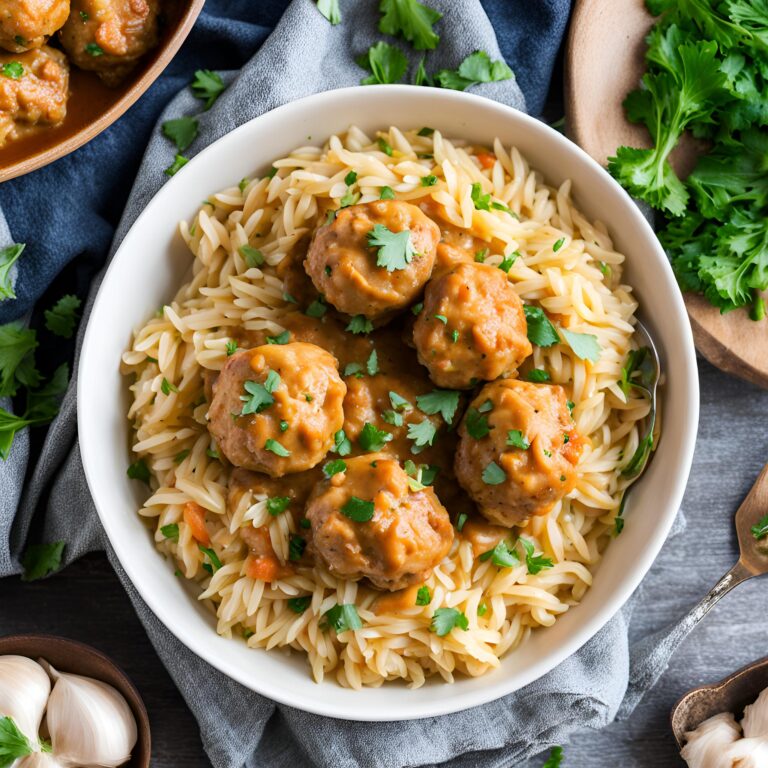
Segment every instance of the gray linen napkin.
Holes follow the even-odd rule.
[[[313,715],[273,703],[220,674],[186,648],[157,620],[133,589],[106,540],[85,482],[76,433],[76,382],[73,378],[59,415],[51,427],[41,455],[14,520],[20,482],[27,459],[28,439],[22,432],[0,477],[0,574],[16,573],[35,509],[44,502],[43,541],[67,540],[67,563],[89,551],[105,548],[152,642],[200,724],[204,746],[215,768],[238,768],[243,765],[291,768],[295,766],[392,768],[446,764],[456,768],[478,765],[506,767],[562,742],[576,728],[604,726],[614,718],[627,688],[630,657],[627,638],[631,602],[576,654],[534,684],[503,699],[459,714],[405,723],[351,723]],[[376,1],[367,0],[345,5],[345,24],[332,28],[318,13],[311,0],[294,0],[271,37],[241,72],[228,75],[229,88],[210,111],[199,115],[201,105],[186,89],[170,103],[161,120],[188,114],[199,116],[201,132],[188,154],[193,154],[242,123],[277,106],[318,91],[357,84],[362,74],[349,53],[366,50],[376,39]],[[494,59],[501,58],[495,35],[478,0],[432,0],[431,5],[444,13],[441,47],[429,57],[433,68],[452,67],[475,49],[485,49]],[[112,248],[110,258],[139,213],[167,179],[162,172],[173,161],[173,146],[156,131],[149,145]],[[514,80],[479,86],[474,92],[524,110],[524,99]],[[81,328],[82,335],[100,279],[94,284]],[[653,679],[666,667],[667,657],[654,659]]]

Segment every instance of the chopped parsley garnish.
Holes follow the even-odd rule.
[[[179,538],[179,525],[175,523],[161,526],[160,530],[163,536],[167,539],[178,542]]]
[[[366,422],[363,427],[359,436],[358,441],[362,449],[367,452],[373,452],[381,450],[385,444],[393,439],[392,434],[384,430],[380,430],[371,423]]]
[[[272,497],[267,499],[266,506],[270,515],[277,516],[286,510],[289,506],[291,501],[290,497]]]
[[[327,305],[322,297],[318,297],[318,299],[312,302],[307,308],[305,314],[310,317],[317,318],[323,317],[327,311]]]
[[[0,74],[10,79],[17,80],[23,76],[24,72],[23,65],[17,61],[12,61],[3,64],[0,68]]]
[[[311,527],[311,522],[308,518],[304,517],[299,521],[299,525],[303,528],[306,529],[310,529]]]
[[[90,56],[95,57],[99,57],[104,55],[104,50],[96,43],[87,43],[84,49]]]
[[[15,299],[16,295],[10,280],[10,270],[25,249],[25,244],[20,243],[8,246],[0,249],[0,298],[11,299]]]
[[[544,348],[552,346],[560,342],[560,338],[554,326],[541,308],[530,305],[524,305],[524,311],[527,323],[527,332],[528,338],[531,343]]]
[[[433,445],[437,432],[435,425],[429,419],[425,419],[419,423],[412,423],[408,425],[407,437],[415,442],[415,445],[420,448],[429,445]]]
[[[266,175],[266,178],[270,179],[274,178],[278,171],[277,167],[273,166],[272,165]]]
[[[226,354],[228,357],[233,355],[237,350],[238,348],[238,343],[234,340],[228,340],[225,346]]]
[[[484,469],[482,473],[482,479],[485,484],[492,485],[498,485],[504,482],[507,478],[506,474],[502,468],[494,461],[491,461]]]
[[[337,634],[347,631],[361,629],[363,625],[362,621],[354,604],[337,604],[324,613],[321,623],[321,628],[326,629],[333,628]]]
[[[289,560],[295,562],[301,560],[307,545],[307,543],[305,539],[295,534],[291,534],[289,538]]]
[[[487,417],[477,409],[470,407],[467,412],[464,423],[467,432],[473,439],[481,439],[489,434],[490,428]]]
[[[171,392],[178,393],[179,391],[177,386],[168,381],[168,379],[164,377],[161,382],[161,390],[164,395],[169,396]]]
[[[297,614],[303,614],[311,604],[312,597],[308,595],[308,596],[295,597],[287,599],[287,605],[291,611]]]
[[[213,549],[206,547],[201,544],[198,544],[198,549],[208,559],[208,563],[203,562],[203,568],[211,574],[214,573],[222,567],[222,564],[219,558]]]
[[[438,389],[426,394],[417,396],[416,400],[417,406],[421,411],[428,415],[440,414],[447,424],[451,424],[459,404],[460,396],[460,392],[453,390],[442,390]]]
[[[527,375],[528,381],[536,383],[541,383],[545,382],[550,381],[551,377],[547,371],[542,369],[534,368],[529,371]]]
[[[409,230],[403,230],[397,233],[393,232],[383,225],[376,223],[367,236],[369,246],[377,248],[377,266],[386,268],[388,272],[405,269],[411,262],[415,254],[411,240],[411,234]]]
[[[387,423],[397,427],[401,427],[404,422],[403,415],[400,413],[393,410],[385,410],[381,415],[382,419]]]
[[[350,376],[354,376],[357,378],[363,378],[363,366],[359,363],[353,362],[347,364],[344,369],[343,374],[344,377]]]
[[[480,617],[484,616],[487,612],[488,608],[487,604],[483,602],[478,605],[477,611],[477,615]]]
[[[372,73],[360,81],[362,85],[377,84],[391,84],[400,82],[405,74],[408,66],[408,61],[404,53],[398,46],[379,41],[356,59],[356,64]],[[379,139],[379,148],[388,155],[392,155],[392,149],[383,139]]]
[[[568,400],[566,404],[569,411],[572,414],[575,407],[575,403],[573,401],[569,400]]]
[[[367,334],[373,331],[373,323],[363,315],[355,315],[346,327],[346,330],[354,334]]]
[[[381,0],[379,7],[382,15],[379,24],[379,30],[384,34],[402,37],[413,45],[414,49],[418,51],[435,49],[440,38],[431,27],[443,16],[439,12],[415,0]]]
[[[18,45],[22,46],[26,46],[27,43],[25,38],[24,37],[20,35],[15,35],[14,40],[17,44]]]
[[[380,191],[380,200],[391,200],[395,199],[395,194],[391,187],[387,186],[383,186]]]
[[[455,329],[451,332],[451,335],[452,343],[457,343],[460,337],[459,331]]]
[[[474,204],[476,210],[490,211],[490,203],[491,197],[490,193],[483,194],[482,190],[482,186],[480,182],[476,182],[472,184],[471,193],[471,198]]]
[[[339,0],[316,0],[318,11],[329,21],[331,25],[338,25],[342,19],[339,4]]]
[[[335,475],[346,471],[347,467],[346,462],[342,459],[336,459],[328,462],[324,465],[322,470],[325,478],[328,479]]]
[[[498,266],[503,272],[508,273],[511,268],[515,262],[517,258],[517,252],[512,253],[512,254],[504,256],[503,260]]]
[[[341,456],[346,456],[350,454],[352,449],[351,443],[346,435],[345,431],[342,429],[335,433],[334,438],[334,445],[331,449],[331,451],[337,453]]]
[[[176,154],[173,163],[169,167],[164,170],[164,173],[169,176],[173,176],[183,167],[189,162],[189,159],[184,156],[180,154]]]
[[[445,325],[447,325],[448,320],[446,316],[441,314],[436,314],[435,316],[434,314],[434,319],[438,320],[440,322]]]
[[[353,495],[342,507],[341,511],[343,515],[356,522],[366,522],[371,520],[374,515],[374,503],[371,501],[367,501]]]
[[[528,572],[533,575],[537,575],[542,569],[554,567],[551,559],[540,555],[534,556],[534,544],[530,541],[521,537],[519,540],[522,544],[526,554],[526,563]]]
[[[279,427],[281,432],[286,432],[289,427],[288,421],[282,420],[279,423]]]
[[[358,175],[356,171],[350,170],[345,177],[344,181],[347,186],[350,186],[356,182]]]
[[[358,192],[354,192],[351,188],[348,188],[345,194],[340,200],[339,204],[341,209],[351,206],[357,203],[362,195]],[[326,265],[326,274],[331,275],[331,268]]]
[[[373,349],[370,354],[366,363],[366,369],[369,375],[372,376],[376,375],[379,371],[377,350]]]
[[[244,244],[238,249],[240,254],[243,258],[248,268],[252,268],[264,265],[265,259],[261,251],[247,244]]]
[[[477,251],[474,256],[474,261],[478,263],[484,263],[489,252],[489,248],[485,248]]]
[[[563,336],[577,357],[583,360],[590,360],[593,364],[599,360],[601,353],[601,348],[595,335],[589,334],[572,332],[566,329],[562,329]]]
[[[71,338],[74,332],[78,315],[78,310],[81,305],[81,301],[76,295],[65,295],[57,302],[51,310],[45,310],[44,314],[46,328],[56,335],[67,339]]]
[[[457,530],[460,532],[462,531],[469,517],[467,513],[463,512],[458,515],[456,526]]]
[[[208,448],[206,451],[206,455],[211,458],[215,459],[219,459],[220,457],[218,451],[212,448]]]
[[[291,335],[288,330],[285,330],[279,334],[275,336],[267,336],[266,339],[268,344],[275,345],[284,345],[290,342]]]
[[[565,241],[565,238],[559,238],[552,247],[553,252],[558,252],[562,247]]]
[[[397,393],[389,390],[389,397],[392,408],[399,411],[402,410],[408,410],[412,408],[411,403]]]
[[[216,72],[202,69],[195,72],[194,78],[191,84],[191,89],[195,97],[205,102],[205,110],[210,109],[213,104],[226,88],[221,76]]]
[[[428,127],[424,126],[418,131],[417,135],[424,137],[431,137],[435,132],[433,128]]]
[[[436,185],[438,181],[438,177],[433,174],[421,177],[420,182],[422,187],[428,187]]]
[[[198,121],[191,117],[186,116],[181,118],[165,121],[162,125],[162,131],[165,136],[174,142],[177,148],[178,152],[183,153],[193,142],[198,134],[199,128]]]
[[[506,445],[523,450],[527,450],[530,446],[529,440],[523,434],[520,430],[514,429],[508,431]]]
[[[416,316],[422,311],[423,307],[423,302],[421,302],[414,304],[411,308],[411,313],[415,316]]]
[[[291,451],[285,448],[282,444],[275,440],[270,438],[266,440],[265,445],[265,449],[280,457],[287,457],[291,455]]]
[[[490,412],[493,408],[493,404],[490,399],[486,399],[477,409],[481,413],[486,413]]]
[[[241,193],[245,193],[245,191],[249,185],[250,181],[247,177],[245,177],[239,182],[238,187]]]
[[[432,597],[430,590],[425,584],[424,586],[420,587],[417,593],[415,604],[418,606],[426,606],[430,604]]]
[[[441,87],[463,91],[479,83],[495,82],[513,78],[513,72],[505,62],[501,60],[492,61],[487,53],[483,51],[476,51],[465,58],[457,70],[441,70],[435,76]]]
[[[185,449],[176,454],[174,458],[174,463],[180,464],[190,455],[191,451],[189,449]]]
[[[760,540],[768,536],[768,514],[755,525],[751,527],[751,532],[756,540]]]
[[[131,479],[138,480],[148,484],[150,479],[150,471],[144,459],[140,459],[129,465],[127,469],[127,476]]]
[[[21,562],[24,569],[22,581],[32,581],[40,579],[60,569],[62,557],[66,546],[64,540],[55,542],[30,545],[23,554]]]
[[[563,747],[557,746],[553,747],[547,760],[541,768],[560,768],[563,756]]]
[[[298,303],[296,299],[290,294],[286,292],[285,291],[282,295],[282,299],[288,303],[296,304]]]
[[[377,140],[377,145],[381,151],[385,153],[386,155],[391,157],[393,154],[393,150],[390,144],[382,137]]]
[[[479,556],[479,560],[484,561],[491,560],[493,564],[499,567],[514,567],[519,564],[519,559],[514,551],[514,547],[510,549],[506,541],[502,540],[492,549],[483,553]]]
[[[240,395],[240,400],[244,402],[240,415],[242,416],[255,413],[259,413],[274,403],[274,399],[272,395],[281,384],[281,378],[277,372],[269,370],[264,383],[249,380],[244,383],[244,388],[247,395]]]
[[[450,607],[437,608],[433,615],[430,626],[430,630],[440,637],[446,636],[456,627],[466,631],[469,625],[468,620],[465,614],[456,608]]]

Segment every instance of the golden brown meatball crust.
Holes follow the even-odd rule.
[[[220,452],[234,465],[277,477],[310,469],[320,462],[334,443],[334,435],[342,426],[344,417],[342,407],[346,386],[339,376],[336,359],[328,352],[312,344],[296,342],[283,345],[277,344],[262,346],[240,352],[230,357],[213,387],[213,399],[208,413],[209,430],[217,442]]]
[[[554,504],[574,488],[577,478],[576,467],[585,441],[576,431],[567,404],[565,392],[560,386],[508,380],[499,380],[485,386],[473,401],[463,419],[459,429],[460,439],[455,461],[455,472],[460,483],[478,505],[480,512],[491,522],[507,526],[522,525],[530,516],[546,514]]]
[[[96,72],[105,83],[112,86],[119,84],[132,70],[140,57],[158,43],[158,0],[72,0],[70,16],[60,31],[60,39],[72,62],[79,68]]]
[[[452,389],[469,388],[479,381],[489,381],[513,372],[533,350],[527,336],[527,326],[522,303],[504,272],[496,267],[475,263],[465,263],[457,266],[451,272],[428,282],[423,307],[414,325],[414,339],[420,362],[427,367],[433,381],[439,386]]]
[[[18,53],[41,47],[51,35],[61,28],[66,21],[70,10],[70,0],[0,0],[0,47],[12,52]]]
[[[13,62],[21,67],[22,73],[18,78],[0,77],[0,147],[7,143],[36,130],[36,126],[54,126],[60,124],[66,116],[66,110],[69,93],[69,66],[62,52],[46,46],[25,53],[0,55],[0,66]]]
[[[454,535],[448,514],[430,487],[415,491],[409,487],[408,476],[396,460],[386,455],[373,453],[346,460],[346,470],[317,484],[307,503],[306,513],[311,523],[313,549],[335,575],[347,579],[366,578],[379,589],[396,590],[424,581],[449,551]]]
[[[413,302],[429,278],[434,264],[436,245],[440,238],[439,227],[417,207],[403,201],[385,200],[347,207],[339,211],[333,221],[317,229],[310,245],[305,263],[305,267],[315,287],[336,309],[349,315],[363,315],[372,320],[385,318]],[[385,226],[391,233],[409,232],[414,253],[410,262],[404,268],[392,269],[377,265],[379,248],[369,243],[369,236],[377,225]]]

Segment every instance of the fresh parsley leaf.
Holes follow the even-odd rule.
[[[367,452],[375,452],[381,450],[387,442],[390,442],[393,438],[392,434],[384,430],[380,430],[370,423],[366,422],[363,427],[359,436],[358,441],[362,449]]]
[[[183,153],[193,142],[198,134],[199,128],[198,121],[191,117],[186,116],[176,119],[165,121],[162,126],[162,131],[164,135],[175,143],[179,153]]]
[[[265,263],[265,259],[261,251],[247,244],[244,245],[240,246],[238,250],[240,254],[243,258],[248,268],[252,268],[261,266]]]
[[[169,176],[173,176],[183,167],[189,162],[189,159],[184,156],[180,154],[176,154],[173,163],[169,167],[165,169],[164,173]]]
[[[45,310],[44,314],[46,328],[56,335],[68,339],[72,337],[76,324],[78,314],[78,310],[81,305],[81,301],[77,296],[71,295],[65,295],[57,302],[51,310]]]
[[[439,12],[415,0],[381,0],[379,8],[382,14],[378,29],[384,34],[395,36],[399,35],[412,44],[416,51],[435,49],[440,39],[431,27],[443,16]]]
[[[288,344],[291,338],[291,333],[287,330],[285,330],[279,334],[275,336],[267,336],[266,339],[268,344],[273,345],[283,345]]]
[[[436,74],[435,78],[442,87],[463,91],[479,83],[495,82],[513,78],[514,74],[505,62],[500,60],[492,61],[487,53],[483,51],[477,51],[465,58],[457,70],[442,70]]]
[[[273,394],[280,385],[281,379],[279,375],[275,371],[269,370],[264,383],[251,380],[244,381],[244,389],[247,395],[241,395],[240,400],[244,402],[240,415],[242,416],[250,414],[259,413],[274,403]]]
[[[160,530],[163,536],[167,539],[178,542],[179,538],[179,525],[175,523],[161,526]]]
[[[418,316],[422,310],[423,308],[423,302],[421,302],[414,304],[411,308],[411,312],[414,316]]]
[[[197,70],[191,85],[192,92],[195,97],[205,102],[205,110],[210,109],[220,95],[222,94],[226,87],[220,75],[216,71],[204,70]]]
[[[403,230],[399,232],[393,232],[385,226],[376,223],[367,236],[369,246],[377,248],[377,266],[386,268],[388,272],[405,269],[411,262],[415,254],[411,239],[411,234],[409,230]]]
[[[477,251],[474,256],[474,261],[478,263],[484,263],[489,252],[489,248],[484,248]]]
[[[419,423],[412,423],[408,425],[407,437],[415,442],[415,446],[420,448],[429,445],[433,445],[437,432],[435,425],[429,419],[425,419]]]
[[[349,186],[353,185],[357,181],[358,175],[356,171],[350,170],[346,175],[344,180],[346,185]]]
[[[601,348],[595,335],[573,332],[566,329],[562,329],[563,336],[573,351],[579,359],[588,360],[595,364],[599,360],[601,353]]]
[[[23,76],[24,72],[23,65],[18,61],[11,61],[3,64],[0,68],[0,74],[5,77],[10,79],[17,80]]]
[[[503,272],[508,273],[515,262],[517,257],[517,253],[511,253],[513,254],[506,255],[498,266]]]
[[[528,381],[536,383],[542,383],[550,381],[551,377],[549,373],[545,370],[536,368],[533,368],[528,372],[527,377]]]
[[[15,764],[17,758],[21,758],[34,753],[35,748],[26,735],[22,733],[12,718],[7,717],[0,717],[0,767],[5,768]]]
[[[354,604],[337,604],[324,613],[321,624],[321,628],[327,629],[332,628],[339,634],[351,630],[361,629],[363,625],[362,621]]]
[[[370,354],[368,359],[366,363],[366,369],[369,376],[375,376],[379,371],[377,350],[373,349]]]
[[[468,620],[465,614],[456,608],[450,607],[442,607],[435,610],[430,625],[430,630],[440,637],[448,635],[455,627],[464,630],[468,630]]]
[[[440,322],[445,325],[447,325],[448,321],[448,319],[445,315],[439,314],[437,314],[433,317]]]
[[[432,597],[429,587],[425,586],[420,587],[417,593],[415,604],[418,606],[426,606],[430,604]]]
[[[421,411],[428,415],[433,415],[440,413],[445,422],[450,425],[452,422],[459,404],[460,394],[458,391],[437,389],[429,393],[417,396],[416,400],[417,406]]]
[[[476,182],[472,184],[471,191],[471,198],[474,204],[476,210],[490,211],[490,205],[491,197],[490,193],[483,194],[482,190],[482,186],[480,182]]]
[[[526,563],[528,571],[531,575],[537,575],[542,569],[554,567],[551,559],[547,558],[542,555],[534,555],[534,545],[531,541],[521,537],[519,540],[521,542],[526,554]]]
[[[225,346],[226,354],[228,357],[232,355],[236,352],[238,348],[238,343],[234,340],[228,340]]]
[[[412,406],[410,402],[394,391],[389,391],[389,397],[392,408],[398,411],[406,411],[412,409]]]
[[[180,464],[190,455],[191,451],[189,449],[185,449],[176,454],[174,458],[174,463]]]
[[[346,462],[342,459],[336,459],[328,462],[324,465],[322,470],[325,478],[328,479],[335,475],[346,471],[347,467]]]
[[[428,187],[433,186],[437,184],[438,180],[437,175],[431,174],[420,178],[420,182],[422,187]]]
[[[481,554],[478,558],[482,561],[492,560],[493,564],[499,567],[514,567],[519,564],[519,559],[512,548],[511,550],[505,540],[502,540],[492,549]]]
[[[498,485],[504,482],[507,478],[506,474],[502,468],[494,461],[491,461],[484,469],[482,473],[482,479],[485,484],[492,485]]]
[[[523,450],[527,450],[530,446],[530,443],[526,436],[524,436],[521,430],[513,429],[508,431],[506,445]]]
[[[489,434],[490,430],[487,417],[474,407],[470,407],[467,412],[464,422],[465,428],[468,434],[473,438],[478,440],[483,438]]]
[[[562,247],[565,241],[565,238],[561,237],[556,241],[552,247],[553,252],[558,252]]]
[[[331,451],[337,453],[341,456],[346,456],[350,454],[352,449],[351,443],[343,429],[341,429],[334,434],[334,445],[331,449]]]
[[[35,331],[24,327],[20,322],[11,322],[0,327],[0,396],[12,396],[16,394],[20,385],[35,386],[39,383],[39,374],[34,365],[33,353],[38,345]]]
[[[751,532],[756,540],[760,540],[768,536],[768,515],[766,515],[755,525],[751,527]]]
[[[323,317],[327,311],[327,305],[322,297],[320,297],[311,303],[307,308],[305,314],[310,317],[317,318]]]
[[[89,43],[85,45],[84,49],[90,56],[95,57],[99,57],[104,55],[104,51],[101,46],[96,43]]]
[[[66,544],[63,540],[46,544],[35,544],[29,546],[22,557],[21,563],[24,568],[23,581],[32,581],[41,579],[59,570],[61,566],[61,561]]]
[[[300,597],[290,598],[287,601],[287,605],[291,611],[297,614],[303,614],[311,604],[312,597],[309,595]]]
[[[289,541],[289,560],[295,562],[301,560],[307,545],[307,540],[297,534],[290,534]]]
[[[171,392],[178,393],[178,387],[170,382],[164,377],[161,383],[161,391],[165,396],[169,396]]]
[[[405,55],[398,46],[381,41],[370,47],[368,51],[357,59],[358,65],[372,73],[361,80],[361,85],[376,84],[391,84],[400,82],[405,74],[408,66],[408,61]]]
[[[127,474],[130,479],[138,480],[147,484],[149,483],[150,477],[150,471],[145,459],[138,459],[137,461],[129,465],[127,469]]]
[[[212,574],[214,573],[222,567],[221,561],[213,549],[202,545],[203,544],[198,544],[199,551],[208,559],[208,563],[203,562],[203,568]]]
[[[544,348],[552,346],[560,342],[560,338],[554,326],[546,315],[543,309],[539,307],[531,305],[524,305],[524,311],[527,323],[527,332],[528,338],[531,343]]]
[[[359,363],[353,362],[347,364],[344,369],[343,374],[344,377],[350,376],[354,376],[357,378],[363,378],[363,366]]]
[[[363,500],[353,495],[342,507],[341,511],[343,515],[356,522],[365,522],[369,521],[373,518],[375,509],[372,501]]]
[[[380,150],[380,151],[384,152],[387,156],[392,157],[393,155],[393,149],[386,139],[384,137],[380,137],[377,141],[377,144]]]
[[[285,448],[282,444],[277,441],[273,439],[267,439],[265,443],[265,449],[280,457],[287,457],[291,455],[291,451]]]
[[[26,244],[14,244],[0,249],[0,299],[15,299],[16,295],[10,281],[10,270],[24,250]]]
[[[459,514],[457,520],[456,527],[459,532],[462,531],[469,517],[467,513],[463,512]]]
[[[487,612],[488,608],[487,604],[483,602],[478,605],[477,611],[477,615],[480,617],[484,616]]]
[[[563,756],[563,750],[561,746],[553,747],[547,760],[543,765],[542,768],[560,768]]]
[[[339,0],[316,0],[319,12],[333,25],[338,25],[342,19],[339,4]]]
[[[268,513],[273,516],[277,516],[286,510],[290,505],[291,501],[290,497],[271,497],[267,499],[266,505]]]
[[[382,186],[380,192],[380,200],[391,200],[395,199],[395,194],[391,187],[387,186]]]
[[[401,427],[403,425],[404,421],[403,415],[393,410],[385,410],[381,415],[382,419],[387,423],[397,427]]]
[[[478,408],[479,413],[487,413],[493,410],[493,404],[490,399],[486,399]]]

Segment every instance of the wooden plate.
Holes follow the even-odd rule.
[[[645,8],[644,0],[577,0],[572,17],[566,55],[565,90],[567,132],[585,151],[602,164],[621,146],[651,147],[650,137],[644,127],[631,124],[625,119],[622,103],[628,92],[637,87],[644,72],[645,37],[655,21]],[[716,367],[763,387],[768,387],[768,334],[765,323],[755,324],[745,310],[737,310],[723,315],[699,294],[685,294],[685,299],[698,351]],[[678,173],[685,175],[695,164],[698,149],[693,141],[685,137],[670,159]]]
[[[68,103],[67,116],[62,125],[9,144],[0,150],[0,182],[28,173],[49,163],[73,151],[89,141],[118,119],[150,86],[172,59],[189,33],[204,4],[204,0],[162,0],[163,20],[160,43],[140,63],[123,84],[116,88],[106,87],[95,74],[71,67],[71,95]],[[51,39],[55,45],[55,36]]]
[[[14,635],[0,638],[0,655],[16,655],[28,657],[36,661],[41,658],[46,660],[57,670],[64,672],[86,676],[110,684],[121,693],[130,706],[137,724],[138,739],[129,762],[124,764],[124,768],[149,768],[151,755],[151,739],[149,718],[144,704],[136,688],[124,672],[104,654],[94,648],[79,642],[55,636],[41,635]]]

